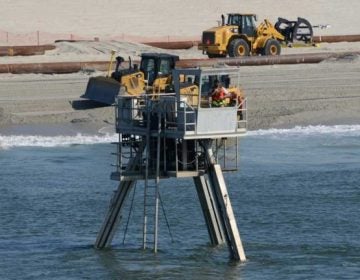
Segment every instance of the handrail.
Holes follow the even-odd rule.
[[[116,122],[118,131],[126,131],[126,133],[132,133],[130,129],[134,128],[135,130],[139,129],[145,133],[147,119],[146,115],[156,113],[160,119],[161,117],[166,125],[165,130],[172,133],[180,133],[185,135],[189,133],[192,135],[198,135],[198,115],[202,112],[204,108],[199,108],[195,107],[183,100],[178,100],[174,94],[163,94],[160,96],[166,98],[153,98],[153,95],[148,95],[132,96],[128,95],[120,96],[118,98]],[[244,129],[247,129],[247,99],[243,98],[239,104],[237,100],[235,105],[237,113],[236,126],[233,132],[243,132]],[[130,99],[135,101],[125,101]],[[211,109],[212,108],[206,108],[206,110]]]
[[[194,109],[191,105],[184,101],[180,101],[179,109],[181,107],[184,114],[184,121],[183,123],[179,123],[179,119],[178,118],[178,123],[181,125],[183,125],[183,130],[186,134],[187,130],[188,132],[187,127],[193,125],[195,129],[194,128],[195,132],[197,127],[196,122],[196,114],[195,107]],[[194,118],[193,118],[195,122],[187,122],[187,115],[189,114],[193,114],[194,116]],[[190,130],[188,131],[194,131],[192,130],[188,129]],[[190,111],[186,110],[189,109],[190,109]],[[183,104],[183,106],[180,105]]]
[[[247,98],[244,98],[241,103],[240,102],[237,106],[238,110],[238,116],[240,117],[237,121],[237,129],[241,128],[245,128],[247,131]],[[241,125],[244,124],[244,127]]]

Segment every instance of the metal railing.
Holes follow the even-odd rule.
[[[238,109],[237,110],[237,117],[238,115],[237,124],[237,130],[242,129],[248,130],[247,129],[247,98],[244,98],[241,103],[236,105]]]
[[[148,125],[150,125],[150,131],[157,131],[158,118],[161,118],[161,122],[165,133],[170,132],[185,135],[189,134],[198,135],[198,125],[197,121],[198,115],[211,108],[200,108],[192,106],[184,100],[178,101],[174,94],[147,94],[139,96],[119,96],[116,107],[116,128],[118,133],[131,133],[141,135],[146,134]],[[247,130],[247,101],[245,97],[240,104],[236,103],[237,113],[236,127],[234,127],[234,133],[243,132]]]

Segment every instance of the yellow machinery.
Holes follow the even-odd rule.
[[[88,82],[85,94],[81,97],[88,99],[107,105],[111,105],[115,103],[115,99],[120,93],[120,92],[132,95],[139,95],[143,93],[156,94],[171,90],[171,86],[172,82],[171,73],[175,67],[175,63],[179,60],[179,56],[162,53],[142,53],[141,58],[140,69],[137,65],[133,65],[129,59],[129,67],[125,69],[120,67],[124,60],[121,56],[116,57],[117,65],[116,63],[115,71],[110,74],[114,53],[112,51],[112,56],[110,61],[108,74],[107,77],[102,76],[96,77],[91,77]]]
[[[297,21],[290,21],[280,17],[274,26],[267,18],[257,26],[255,25],[256,17],[254,14],[249,14],[229,13],[225,23],[225,16],[222,14],[222,22],[221,26],[212,28],[203,32],[202,37],[202,42],[198,48],[208,55],[209,58],[222,57],[228,56],[233,57],[253,55],[278,55],[282,52],[280,43],[292,44],[293,43],[303,43],[307,44],[312,42],[313,32],[311,24],[304,18],[298,17]]]
[[[281,47],[279,41],[284,41],[285,37],[267,20],[264,20],[257,28],[255,24],[256,16],[253,14],[246,14],[230,13],[227,18],[227,22],[225,25],[225,16],[222,14],[222,25],[217,27],[212,28],[203,32],[202,37],[202,42],[198,48],[208,55],[210,58],[231,56],[229,57],[247,56],[251,54],[274,55],[279,55],[281,51]]]

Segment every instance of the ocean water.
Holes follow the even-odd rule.
[[[108,179],[115,158],[110,154],[115,150],[110,142],[116,140],[114,136],[88,136],[80,135],[68,137],[12,136],[0,136],[0,279],[277,279],[360,279],[360,126],[315,127],[299,127],[287,130],[271,130],[250,132],[241,141],[240,172],[225,175],[238,226],[248,260],[244,264],[229,260],[227,246],[211,247],[194,186],[191,179],[172,179],[161,182],[161,197],[170,228],[170,235],[162,212],[160,217],[159,250],[157,254],[141,249],[141,202],[142,184],[137,185],[123,212],[123,221],[113,241],[113,248],[104,250],[95,250],[93,245],[117,183]],[[123,230],[128,220],[127,233]]]

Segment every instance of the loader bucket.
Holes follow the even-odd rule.
[[[86,92],[80,97],[106,104],[111,105],[115,103],[115,99],[118,95],[120,90],[120,83],[112,78],[104,77],[101,76],[97,77],[91,77],[88,82]]]

